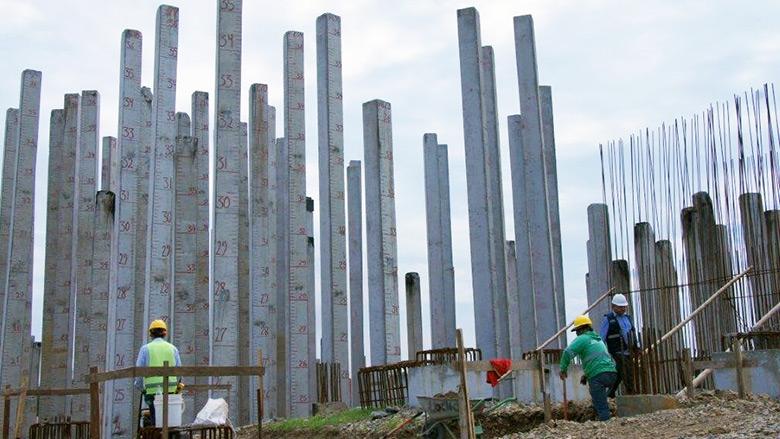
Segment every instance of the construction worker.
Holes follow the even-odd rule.
[[[606,345],[616,364],[617,372],[617,380],[608,393],[608,397],[613,398],[621,382],[625,384],[627,394],[634,394],[633,375],[630,356],[632,351],[637,349],[637,339],[634,326],[630,317],[627,313],[628,302],[624,294],[615,294],[611,301],[612,311],[604,315],[601,324],[599,334]]]
[[[607,398],[607,392],[613,385],[617,377],[615,363],[598,334],[594,333],[591,319],[583,314],[575,318],[572,331],[578,335],[573,342],[564,350],[560,362],[560,379],[565,380],[567,376],[567,370],[574,357],[579,356],[583,364],[584,374],[581,378],[581,384],[588,384],[593,405],[601,421],[610,420],[610,411]]]
[[[168,329],[165,321],[157,319],[151,322],[149,328],[149,336],[153,340],[141,347],[136,363],[136,367],[161,367],[167,361],[170,366],[181,366],[180,354],[177,348],[172,344],[164,340]],[[151,425],[155,425],[155,417],[154,400],[157,393],[163,394],[163,376],[153,376],[144,378],[138,377],[135,381],[135,387],[142,389],[143,397],[149,408]],[[179,379],[175,376],[169,376],[168,393],[178,393],[180,389]]]

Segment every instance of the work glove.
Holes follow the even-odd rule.
[[[561,372],[560,371],[559,376],[561,380],[565,380],[567,377],[567,373],[565,372]]]
[[[183,382],[179,382],[177,383],[177,387],[176,394],[177,394],[181,393],[185,387],[185,385]]]
[[[587,383],[587,377],[584,375],[582,375],[580,379],[580,384],[582,385],[586,385]]]

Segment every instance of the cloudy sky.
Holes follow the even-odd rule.
[[[424,314],[428,311],[422,152],[422,135],[436,132],[440,143],[449,144],[451,196],[457,303],[457,326],[465,328],[466,344],[473,345],[474,333],[456,14],[458,8],[474,6],[481,12],[482,43],[495,49],[507,237],[514,239],[506,116],[519,113],[512,17],[531,13],[534,17],[540,82],[553,88],[567,313],[569,320],[585,308],[587,204],[601,201],[598,145],[702,110],[708,104],[774,80],[780,72],[780,36],[776,24],[780,4],[768,1],[657,1],[653,2],[529,0],[525,1],[363,0],[244,1],[242,89],[245,98],[252,83],[268,83],[271,105],[282,106],[282,40],[285,30],[304,31],[306,70],[308,192],[318,198],[316,103],[315,19],[326,11],[342,16],[345,160],[363,160],[361,103],[377,98],[392,102],[399,259],[399,273],[418,271],[422,278]],[[28,68],[43,71],[43,85],[36,202],[36,238],[33,332],[40,335],[42,304],[48,126],[48,113],[63,106],[63,94],[95,89],[101,93],[101,136],[116,136],[120,38],[123,29],[141,30],[145,40],[143,84],[152,86],[155,13],[159,3],[145,0],[39,0],[28,2],[0,0],[0,108],[18,107],[21,71]],[[189,0],[171,4],[180,8],[177,111],[189,111],[192,91],[214,91],[216,0]],[[428,324],[425,320],[425,347],[429,346]],[[246,121],[247,101],[242,102],[242,118]]]

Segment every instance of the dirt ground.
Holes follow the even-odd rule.
[[[542,407],[538,404],[510,404],[487,415],[476,418],[484,430],[483,439],[559,439],[626,438],[649,439],[681,438],[692,439],[717,438],[780,438],[780,400],[764,396],[751,396],[741,401],[731,392],[704,392],[691,401],[683,401],[682,408],[627,418],[614,418],[604,423],[595,421],[595,413],[589,404],[569,403],[569,421],[562,421],[561,405],[556,405],[554,409],[554,420],[548,425],[544,425]],[[264,431],[263,438],[277,439],[359,439],[380,439],[396,426],[415,415],[419,411],[411,409],[405,409],[389,417],[373,420],[366,420],[340,426],[326,427],[318,431],[298,430],[281,434]],[[397,439],[408,439],[419,437],[425,423],[424,415],[415,420],[392,436]],[[256,426],[249,426],[238,430],[238,439],[256,439]],[[433,435],[431,439],[440,439]]]

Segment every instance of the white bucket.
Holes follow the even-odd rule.
[[[185,408],[184,402],[181,394],[168,394],[168,426],[171,427],[181,426],[182,422],[182,414]],[[162,400],[163,396],[162,394],[157,394],[154,401],[155,415],[155,427],[162,427],[163,415],[163,404]]]

